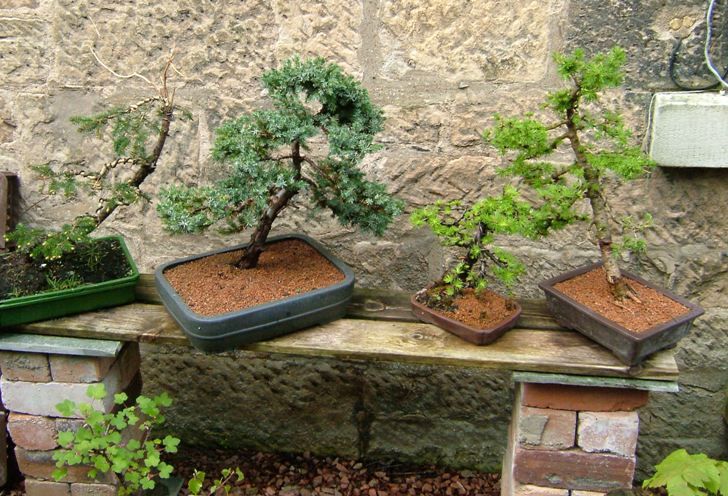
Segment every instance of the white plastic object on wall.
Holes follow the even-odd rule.
[[[649,154],[658,165],[663,167],[728,168],[728,95],[716,92],[672,92],[655,94],[652,105]]]

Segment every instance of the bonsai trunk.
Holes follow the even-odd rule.
[[[592,218],[596,233],[597,241],[607,280],[616,299],[620,300],[625,298],[629,293],[628,285],[621,275],[621,271],[612,255],[612,239],[607,204],[602,194],[602,187],[599,172],[589,163],[580,143],[577,126],[573,120],[577,110],[573,107],[567,110],[567,120],[566,125],[568,130],[566,135],[571,145],[577,164],[584,172],[584,177],[587,185],[585,194],[589,201],[592,212]]]
[[[279,189],[269,198],[267,207],[261,216],[255,229],[251,236],[249,244],[241,258],[234,263],[234,266],[241,269],[256,268],[259,258],[264,249],[266,241],[275,220],[280,212],[285,208],[288,203],[298,192],[296,189],[283,187]],[[292,163],[297,175],[297,179],[301,177],[301,166],[304,160],[300,153],[300,144],[296,140],[291,147],[291,157]]]

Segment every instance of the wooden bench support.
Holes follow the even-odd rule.
[[[677,384],[654,381],[635,381],[623,380],[616,384],[613,378],[585,378],[551,374],[514,373],[516,392],[507,450],[503,466],[501,486],[503,496],[530,496],[534,495],[587,496],[602,494],[614,489],[631,488],[636,464],[635,454],[639,432],[639,416],[637,410],[648,403],[650,389],[676,391]]]
[[[58,447],[58,432],[70,430],[79,425],[80,419],[63,417],[54,406],[66,399],[94,404],[96,408],[110,411],[113,407],[113,395],[124,390],[134,399],[141,390],[139,343],[123,343],[111,341],[57,337],[43,337],[18,334],[0,335],[0,369],[2,373],[0,388],[5,406],[9,412],[7,429],[16,446],[15,453],[19,468],[25,477],[25,488],[27,496],[46,496],[52,494],[74,494],[115,495],[117,491],[116,480],[108,478],[92,482],[86,475],[89,467],[70,467],[68,477],[62,482],[54,481],[51,474],[55,468],[53,453]],[[86,395],[87,386],[103,382],[108,394],[105,401],[91,401]]]

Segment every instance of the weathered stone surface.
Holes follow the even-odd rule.
[[[41,353],[27,353],[0,351],[0,368],[3,378],[7,380],[13,380],[33,382],[47,382],[51,380],[50,369],[48,359],[48,355]]]
[[[5,85],[23,88],[27,85],[44,83],[48,77],[49,57],[51,50],[46,44],[48,40],[48,25],[42,20],[7,17],[0,13],[0,57],[3,62],[3,73],[2,80]]]
[[[644,391],[615,388],[604,388],[577,386],[570,386],[554,384],[535,384],[529,383],[523,385],[522,405],[531,407],[562,410],[585,411],[631,411],[646,405],[649,399],[649,393]]]
[[[578,412],[578,446],[586,452],[607,453],[612,453],[628,457],[633,457],[637,444],[639,429],[639,416],[637,412]]]
[[[117,496],[117,487],[109,484],[93,484],[75,483],[71,485],[71,496]]]
[[[516,4],[497,0],[453,1],[442,0],[424,3],[413,0],[384,0],[380,9],[381,26],[379,43],[384,47],[382,75],[389,78],[399,78],[417,70],[419,77],[435,76],[451,80],[532,81],[541,79],[546,74],[550,47],[549,41],[554,23],[563,13],[565,2],[559,0],[520,2]]]
[[[560,410],[526,407],[522,407],[518,430],[518,441],[520,446],[527,448],[550,449],[561,450],[573,447],[575,442],[577,414],[573,411]]]
[[[96,382],[102,380],[113,364],[116,358],[88,357],[84,357],[65,355],[58,355],[50,354],[49,359],[53,381],[60,382]]]
[[[542,487],[531,485],[516,484],[513,491],[513,496],[569,496],[570,492],[566,489],[546,487]]]
[[[56,422],[53,418],[11,412],[8,418],[8,430],[15,445],[19,446],[28,450],[50,450],[57,447],[57,439]]]
[[[24,483],[25,485],[25,491],[27,496],[70,496],[71,494],[70,484],[69,483],[40,480],[30,478],[26,478]]]
[[[19,469],[26,477],[54,481],[52,474],[56,467],[55,462],[52,457],[54,451],[36,451],[26,450],[19,447],[15,447],[15,454]],[[94,479],[90,479],[87,474],[91,467],[78,465],[73,466],[68,466],[68,475],[60,482],[88,482]],[[97,480],[101,482],[113,483],[116,479],[113,473],[109,471],[109,475],[99,474]]]
[[[562,451],[532,450],[516,448],[514,463],[514,479],[520,483],[540,486],[605,492],[611,489],[626,488],[631,488],[635,464],[635,459],[612,455],[587,453],[580,451]]]
[[[4,412],[0,417],[0,486],[4,486],[8,480],[8,435],[6,427],[7,427],[7,418]]]

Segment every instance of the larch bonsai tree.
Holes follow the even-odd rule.
[[[414,226],[427,225],[438,238],[443,246],[459,248],[463,253],[458,262],[452,267],[428,290],[424,290],[419,293],[422,302],[433,308],[451,309],[454,301],[467,287],[479,293],[487,287],[490,279],[494,278],[504,283],[509,290],[526,268],[512,253],[495,245],[495,237],[499,234],[517,234],[533,238],[546,233],[546,229],[537,220],[533,206],[521,198],[514,187],[506,186],[500,196],[484,198],[469,206],[458,200],[448,201],[441,200],[413,212],[411,219]]]
[[[652,221],[649,213],[640,221],[629,218],[618,220],[610,215],[607,180],[610,176],[629,181],[645,174],[654,164],[638,147],[630,146],[629,141],[631,134],[618,113],[605,109],[599,105],[599,95],[606,89],[620,86],[624,77],[622,69],[625,62],[625,53],[619,46],[606,53],[597,54],[588,60],[582,50],[577,49],[570,55],[556,54],[555,58],[559,74],[572,85],[548,94],[544,106],[557,116],[554,121],[544,122],[529,114],[522,118],[504,118],[497,115],[495,127],[484,132],[484,138],[498,149],[501,154],[511,156],[510,164],[499,171],[502,175],[520,178],[537,196],[539,221],[545,229],[558,228],[584,218],[579,212],[578,200],[587,199],[590,209],[590,217],[608,282],[616,298],[635,297],[621,273],[615,255],[624,249],[639,251],[644,249],[645,243],[638,233]],[[573,158],[571,163],[563,164],[548,160],[565,147],[569,150]]]
[[[365,89],[336,65],[319,58],[304,60],[295,57],[285,62],[282,67],[265,73],[262,79],[272,103],[272,109],[256,110],[217,128],[213,157],[229,166],[228,176],[211,186],[172,186],[163,190],[157,209],[166,227],[173,232],[199,232],[224,221],[224,232],[237,232],[254,227],[249,244],[235,266],[243,268],[255,268],[274,221],[299,193],[306,193],[317,208],[328,208],[344,225],[355,225],[380,236],[402,208],[402,202],[390,196],[382,184],[366,180],[359,167],[366,155],[378,149],[373,136],[383,128],[383,112],[372,104]],[[326,144],[313,141],[317,138],[325,138]]]
[[[60,164],[48,163],[32,166],[32,170],[46,183],[45,192],[50,195],[61,194],[67,199],[75,198],[81,188],[96,198],[97,206],[93,213],[80,216],[57,231],[50,231],[21,224],[6,237],[16,244],[18,250],[35,259],[54,260],[71,251],[80,243],[89,241],[89,235],[105,221],[120,207],[130,205],[147,196],[139,189],[146,179],[155,171],[169,134],[171,124],[176,115],[185,120],[192,119],[191,113],[175,104],[175,90],[168,88],[169,73],[173,68],[173,53],[163,67],[158,85],[139,73],[123,76],[109,70],[120,78],[139,77],[155,89],[155,95],[128,106],[116,106],[95,115],[71,117],[71,121],[81,133],[110,141],[115,158],[95,168],[81,159]]]

